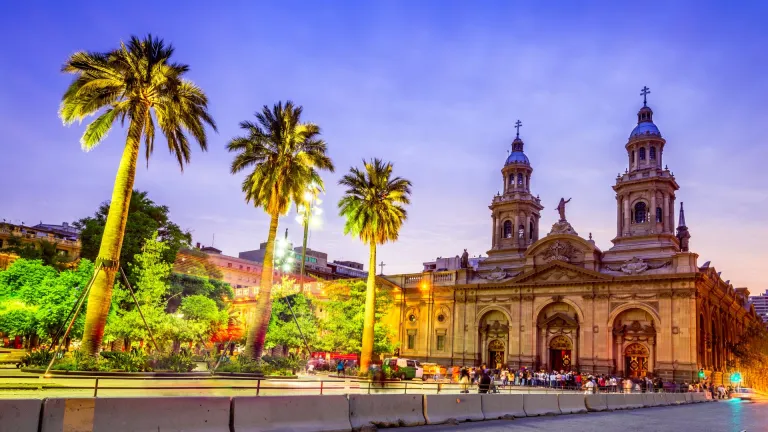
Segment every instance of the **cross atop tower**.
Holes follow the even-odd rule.
[[[383,269],[385,265],[386,267],[386,264],[382,261],[379,265],[380,269],[381,267],[380,274],[381,275],[383,275]]]
[[[518,139],[519,137],[519,130],[522,125],[521,121],[518,119],[515,124],[515,127],[517,131],[516,136]]]
[[[644,106],[647,106],[647,94],[649,94],[651,93],[650,89],[646,86],[644,86],[642,90],[641,88],[641,91],[640,96],[641,94],[644,98]]]

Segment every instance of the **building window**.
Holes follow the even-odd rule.
[[[443,335],[438,335],[436,341],[437,351],[444,351],[445,349],[445,336]]]
[[[240,264],[240,270],[244,269],[243,268],[242,264],[241,266]]]
[[[515,183],[515,178],[514,174],[512,174],[509,176],[508,183],[510,185],[514,185]]]
[[[416,320],[416,316],[414,314],[410,314],[408,318],[409,321],[411,322],[415,322]]]
[[[415,348],[415,334],[408,334],[407,343],[407,348],[410,350],[414,350]]]
[[[510,221],[505,221],[501,236],[504,238],[512,238],[512,222]]]
[[[250,271],[251,269],[249,265],[247,268],[247,271]]]
[[[646,155],[645,148],[641,147],[638,152],[639,160],[643,161],[644,160],[646,159]]]
[[[643,202],[638,202],[634,207],[634,217],[635,223],[645,223],[647,220],[647,215],[646,204]]]
[[[518,237],[519,239],[523,239],[524,238],[525,230],[523,225],[520,225],[518,229]]]
[[[518,185],[522,185],[523,183],[523,177],[522,173],[518,173],[517,178],[518,182],[517,180]]]
[[[656,210],[656,222],[658,223],[662,222],[662,209],[657,207]]]
[[[533,221],[530,221],[529,226],[529,239],[533,239],[534,237],[534,226]]]
[[[651,146],[650,148],[649,155],[650,160],[655,160],[656,158],[656,150],[655,146]]]

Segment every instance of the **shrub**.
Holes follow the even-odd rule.
[[[192,357],[184,353],[172,353],[169,355],[163,355],[151,358],[148,362],[152,369],[157,370],[164,370],[176,372],[191,372],[196,366],[195,362]]]
[[[250,373],[262,373],[266,374],[273,370],[273,366],[263,361],[255,361],[243,355],[237,357],[235,361],[229,361],[229,357],[225,357],[226,363],[223,359],[217,370],[221,372]]]
[[[21,359],[21,363],[26,367],[33,366],[43,366],[47,367],[50,361],[53,356],[53,352],[51,352],[44,350],[34,351],[27,354]]]

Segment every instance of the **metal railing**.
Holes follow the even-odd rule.
[[[466,390],[470,393],[478,393],[478,384],[465,385],[456,382],[396,381],[370,381],[353,378],[326,380],[312,380],[261,378],[227,376],[199,377],[135,377],[54,375],[50,377],[9,375],[0,375],[0,384],[5,380],[11,380],[10,385],[1,386],[0,391],[19,390],[35,390],[39,391],[54,390],[62,391],[75,390],[91,390],[93,397],[99,397],[100,392],[109,391],[128,391],[159,390],[184,393],[205,390],[244,392],[259,396],[298,393],[323,394],[459,394]],[[586,394],[585,389],[578,389],[571,387],[544,387],[494,384],[488,393],[513,394]],[[173,381],[193,381],[214,383],[218,381],[234,381],[255,382],[255,384],[235,385],[230,384],[222,385],[110,385],[109,381],[153,381],[157,383]],[[629,392],[621,388],[614,392],[610,387],[596,388],[597,394],[620,393],[641,393],[634,391]],[[68,380],[93,380],[93,385],[61,385],[60,381]],[[669,389],[652,389],[649,393],[688,393],[687,389],[676,391]],[[27,381],[26,386],[13,387],[13,381]],[[36,388],[31,388],[28,384],[36,384]]]

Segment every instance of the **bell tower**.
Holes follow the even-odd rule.
[[[613,189],[616,193],[617,207],[617,231],[612,250],[620,250],[626,247],[637,250],[645,244],[650,248],[669,248],[679,251],[679,243],[675,235],[674,219],[675,193],[679,188],[671,171],[663,165],[663,156],[666,142],[653,120],[653,111],[647,104],[647,95],[651,93],[648,87],[644,87],[640,94],[644,97],[643,105],[637,115],[637,125],[632,131],[625,146],[628,159],[628,166],[624,174],[618,174]]]
[[[538,197],[534,196],[531,192],[531,181],[533,169],[528,158],[524,152],[524,143],[520,136],[519,131],[522,124],[519,120],[515,124],[517,131],[516,136],[511,145],[511,151],[501,171],[502,177],[502,193],[497,194],[489,207],[492,213],[492,233],[491,246],[488,262],[495,262],[509,258],[513,259],[522,257],[525,250],[529,245],[539,239],[539,228],[540,212],[543,208]]]

